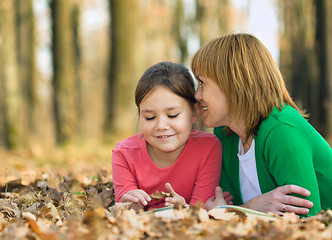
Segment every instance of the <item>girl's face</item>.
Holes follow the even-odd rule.
[[[157,86],[148,93],[139,105],[141,126],[143,134],[148,144],[148,151],[154,151],[154,154],[158,154],[171,153],[179,156],[182,151],[183,150],[191,132],[194,112],[188,102],[183,98],[174,93],[166,87],[162,86]]]
[[[212,127],[229,126],[230,122],[229,115],[229,110],[227,98],[218,85],[210,78],[198,76],[199,85],[195,93],[195,97],[199,104],[200,111],[202,116],[204,125],[207,127]]]

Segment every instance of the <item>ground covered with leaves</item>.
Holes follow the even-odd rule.
[[[77,154],[71,154],[67,152],[65,160],[58,158],[51,165],[43,164],[31,164],[36,158],[33,153],[11,155],[0,153],[1,158],[0,199],[0,239],[157,239],[280,239],[332,239],[332,211],[322,212],[314,217],[300,219],[291,213],[272,221],[264,221],[239,214],[230,220],[217,220],[208,215],[206,211],[199,206],[193,206],[189,208],[176,208],[175,218],[162,218],[151,211],[137,214],[125,204],[115,204],[113,191],[110,160],[107,156],[111,153],[106,150],[105,154],[98,154],[94,160],[93,154],[85,158]],[[57,164],[67,165],[65,169],[56,169]]]

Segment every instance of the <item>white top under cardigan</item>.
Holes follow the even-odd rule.
[[[239,163],[239,170],[240,186],[241,196],[242,194],[242,199],[244,203],[257,196],[262,194],[259,184],[256,165],[255,152],[255,140],[253,139],[252,143],[249,150],[244,154],[243,142],[240,138],[238,147],[239,151],[238,153]]]

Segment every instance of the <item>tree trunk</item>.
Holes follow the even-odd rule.
[[[135,124],[134,122],[137,111],[134,102],[134,91],[137,83],[143,72],[142,64],[144,63],[144,58],[142,52],[142,39],[140,27],[141,26],[141,22],[139,1],[135,0],[110,0],[111,18],[111,58],[110,75],[108,85],[108,100],[107,105],[108,113],[106,121],[106,130],[108,134],[126,136],[133,134]]]
[[[223,35],[228,34],[230,30],[229,27],[229,0],[225,0],[221,1],[217,0],[211,0],[207,1],[203,0],[197,0],[197,19],[200,24],[200,45],[203,45],[214,38],[219,37]]]
[[[318,54],[318,61],[320,70],[319,73],[319,79],[320,83],[319,92],[319,103],[317,107],[319,107],[319,120],[320,128],[324,136],[332,143],[332,96],[331,98],[332,90],[332,24],[332,16],[331,18],[332,5],[331,1],[327,0],[316,0],[316,5],[317,27],[316,42]]]
[[[321,114],[319,104],[319,86],[320,84],[318,74],[317,56],[314,45],[315,43],[316,16],[314,3],[310,1],[300,0],[279,0],[280,11],[281,15],[282,29],[283,30],[280,41],[280,68],[285,80],[291,95],[300,108],[306,109],[310,116],[309,120],[318,131],[322,133],[323,130],[320,125],[319,116]]]
[[[75,84],[76,81],[75,76],[74,44],[72,26],[72,18],[71,11],[72,1],[64,0],[52,0],[51,5],[52,19],[53,23],[52,30],[53,35],[52,40],[53,68],[54,75],[53,78],[54,102],[54,111],[56,128],[57,142],[62,144],[73,140],[76,131],[77,117],[77,109],[76,96],[77,94]]]
[[[37,106],[38,100],[37,93],[37,89],[36,58],[35,49],[36,51],[35,42],[35,28],[33,10],[33,4],[32,0],[16,0],[17,36],[18,61],[19,67],[19,76],[21,84],[23,88],[23,95],[26,101],[24,101],[24,120],[25,118],[24,125],[28,132],[27,135],[29,138],[29,144],[31,141],[30,137],[34,137],[37,133],[37,129],[40,125],[39,120],[37,116]]]
[[[326,66],[327,74],[327,81],[328,85],[327,86],[329,91],[328,93],[327,106],[328,104],[327,111],[328,111],[327,118],[327,133],[326,135],[330,145],[332,148],[332,14],[331,16],[332,8],[332,1],[328,0],[325,0],[326,5],[325,5],[326,27],[326,41],[327,47],[326,45],[327,64],[326,62],[327,68]]]
[[[16,38],[16,25],[14,1],[10,0],[2,0],[0,3],[0,38],[1,36],[0,45],[0,62],[1,66],[0,74],[1,96],[1,125],[2,123],[1,132],[2,144],[10,148],[19,147],[23,145],[25,141],[24,142],[23,111],[22,88],[19,79],[17,59]]]
[[[175,16],[174,27],[176,31],[176,36],[178,44],[178,47],[180,51],[181,56],[180,57],[181,63],[185,64],[189,59],[188,58],[188,50],[187,46],[188,36],[188,29],[186,28],[186,24],[187,22],[184,15],[184,9],[183,2],[182,0],[178,0],[176,1],[175,12]]]

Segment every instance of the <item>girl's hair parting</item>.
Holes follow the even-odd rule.
[[[189,104],[193,109],[196,102],[195,95],[195,86],[194,81],[188,69],[183,65],[179,63],[164,61],[165,62],[160,62],[148,68],[141,77],[137,85],[135,92],[135,102],[138,108],[141,102],[149,92],[157,86],[164,86],[166,87],[179,96],[184,98]]]

